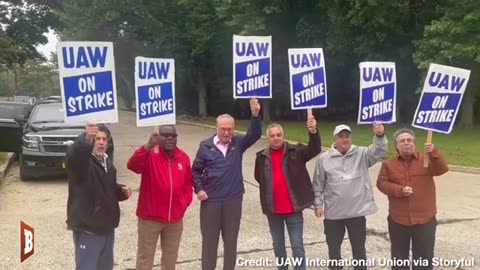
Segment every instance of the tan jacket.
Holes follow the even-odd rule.
[[[377,181],[377,186],[384,194],[388,195],[389,201],[389,212],[392,219],[397,223],[408,226],[418,224],[424,224],[431,220],[436,214],[436,191],[433,176],[440,176],[449,170],[445,159],[438,149],[435,148],[430,155],[430,163],[428,168],[423,167],[424,154],[416,152],[410,161],[405,161],[399,156],[393,157],[383,162]],[[406,186],[410,186],[414,192],[409,196],[404,196],[401,189]]]

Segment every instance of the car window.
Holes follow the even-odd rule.
[[[41,105],[38,105],[32,114],[31,121],[32,124],[38,123],[59,122],[64,122],[64,112],[62,104],[45,104]]]
[[[19,115],[23,115],[25,116],[28,112],[28,110],[29,104],[19,103],[11,103],[4,102],[0,103],[0,118],[7,119],[15,119],[15,116]]]

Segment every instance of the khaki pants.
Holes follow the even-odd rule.
[[[138,244],[136,266],[136,270],[151,270],[153,267],[153,262],[159,236],[160,236],[160,243],[162,252],[161,265],[161,270],[174,270],[175,268],[183,227],[183,222],[182,220],[176,223],[163,223],[155,221],[140,219],[139,217],[138,222]]]

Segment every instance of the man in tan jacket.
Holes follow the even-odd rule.
[[[410,269],[410,265],[415,269],[433,269],[431,261],[434,255],[435,234],[437,224],[436,217],[436,198],[435,185],[433,177],[441,175],[448,171],[447,163],[440,151],[430,143],[425,144],[425,152],[429,155],[430,163],[427,169],[423,166],[425,155],[415,150],[415,136],[413,131],[409,129],[401,129],[394,132],[395,145],[398,155],[383,162],[377,181],[378,189],[389,197],[389,211],[388,222],[391,245],[391,258],[399,263],[391,269]],[[409,260],[410,243],[412,243],[412,261]],[[405,260],[409,261],[409,265],[404,265]]]

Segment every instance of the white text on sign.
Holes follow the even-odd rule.
[[[444,122],[451,122],[455,114],[455,109],[444,109],[447,105],[448,100],[448,96],[436,96],[433,101],[432,106],[434,110],[430,110],[420,111],[417,116],[416,123],[421,124],[429,123]]]
[[[173,110],[173,99],[171,98],[162,100],[161,90],[161,86],[155,86],[153,87],[148,87],[148,96],[151,101],[146,102],[142,102],[140,106],[140,113],[142,116],[154,114],[159,114],[164,112],[168,112]]]
[[[272,78],[271,71],[271,36],[247,36],[233,35],[233,98],[271,97]]]
[[[300,92],[295,93],[294,98],[294,103],[296,106],[312,100],[324,95],[325,94],[324,83],[322,83],[315,85],[315,81],[313,72],[306,74],[302,76],[302,84],[305,89],[300,91]]]
[[[77,81],[77,90],[84,95],[79,95],[71,96],[67,98],[67,104],[69,112],[74,113],[78,111],[86,111],[93,110],[98,108],[109,107],[114,105],[114,99],[112,91],[105,91],[96,93],[96,85],[97,87],[96,78],[98,76],[104,76],[102,75],[94,75],[90,76],[84,76],[78,77],[75,81],[75,78],[67,80],[70,82]]]
[[[247,79],[243,80],[237,82],[236,89],[237,94],[241,94],[256,90],[260,88],[267,87],[269,86],[269,75],[268,73],[260,75],[260,62],[258,61],[246,64],[246,73]]]
[[[393,99],[391,99],[385,100],[385,89],[386,88],[383,87],[376,89],[373,92],[373,102],[375,103],[362,108],[362,119],[366,119],[378,116],[384,114],[393,110]]]

